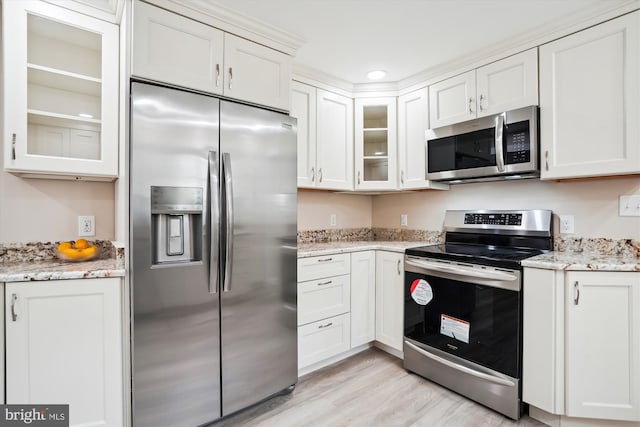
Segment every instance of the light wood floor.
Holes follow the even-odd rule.
[[[277,397],[216,423],[212,427],[233,426],[293,427],[383,426],[388,427],[427,426],[475,427],[486,426],[541,426],[544,425],[526,416],[516,422],[412,373],[405,371],[400,360],[380,350],[373,348],[341,362],[302,377],[292,393]]]

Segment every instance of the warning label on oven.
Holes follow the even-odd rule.
[[[441,320],[440,333],[460,341],[467,343],[469,343],[469,334],[470,326],[469,322],[459,319],[443,314],[441,314]]]
[[[423,279],[417,279],[412,282],[410,289],[411,296],[416,303],[422,305],[427,305],[433,298],[433,291],[431,287],[427,281]]]

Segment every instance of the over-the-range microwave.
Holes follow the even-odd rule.
[[[427,179],[451,183],[539,177],[538,118],[539,114],[537,105],[523,108],[426,131]]]

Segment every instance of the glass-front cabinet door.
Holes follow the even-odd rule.
[[[43,174],[61,178],[68,177],[95,180],[116,178],[118,173],[118,26],[40,1],[9,1],[3,3],[5,147],[5,170],[24,175]]]
[[[395,189],[397,185],[396,112],[396,98],[363,98],[355,100],[355,190],[384,190]]]

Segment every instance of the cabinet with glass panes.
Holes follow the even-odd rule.
[[[4,88],[5,92],[5,170],[25,176],[101,180],[112,180],[118,175],[118,25],[106,22],[40,1],[3,2],[3,34],[5,50]]]
[[[390,97],[386,98],[361,98],[355,100],[355,186],[356,190],[384,190],[395,189],[397,184],[396,119],[396,98]]]

